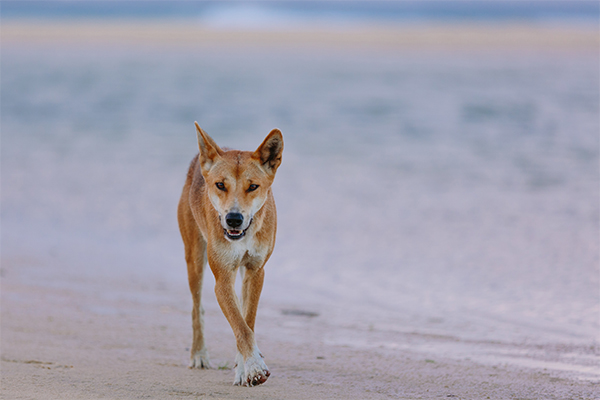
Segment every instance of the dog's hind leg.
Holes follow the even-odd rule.
[[[196,224],[189,206],[188,197],[189,184],[186,184],[178,209],[178,219],[181,235],[184,243],[185,255],[188,273],[189,285],[193,301],[192,319],[193,335],[193,341],[191,351],[190,368],[210,368],[209,358],[204,339],[204,324],[203,317],[204,311],[201,305],[201,296],[203,277],[205,267],[207,260],[206,251],[207,245]]]
[[[183,240],[188,273],[189,285],[193,301],[192,319],[193,335],[193,341],[191,351],[190,368],[210,368],[209,358],[204,339],[204,324],[203,317],[204,311],[201,305],[201,295],[204,269],[207,262],[207,256],[206,254],[207,244],[197,225],[190,207],[190,194],[192,179],[191,171],[197,160],[195,158],[190,167],[190,171],[186,180],[178,206],[177,215],[180,232]]]
[[[186,257],[190,290],[192,295],[193,303],[192,317],[193,337],[191,352],[190,368],[210,368],[209,358],[204,339],[204,310],[201,304],[201,297],[203,277],[206,261],[206,243],[203,238],[198,237],[196,241],[185,245],[186,249]]]

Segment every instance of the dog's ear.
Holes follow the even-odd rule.
[[[254,153],[253,157],[259,160],[264,169],[269,173],[274,175],[282,160],[282,152],[284,147],[282,134],[279,129],[273,129]]]
[[[203,173],[208,172],[218,157],[222,155],[222,151],[212,138],[201,129],[197,122],[195,124],[197,134],[199,149],[200,154],[199,159]]]

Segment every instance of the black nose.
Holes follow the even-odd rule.
[[[240,213],[228,213],[226,216],[226,221],[227,225],[233,228],[236,228],[242,225],[243,221],[243,215]]]

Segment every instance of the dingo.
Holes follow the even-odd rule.
[[[201,290],[204,267],[207,261],[215,277],[215,293],[218,302],[235,335],[237,348],[234,385],[254,386],[265,383],[270,374],[255,341],[254,330],[257,308],[264,280],[263,267],[271,255],[274,247],[276,234],[276,209],[271,187],[282,157],[283,141],[281,132],[277,129],[272,130],[255,152],[231,150],[224,152],[195,122],[200,152],[191,162],[178,208],[178,220],[185,250],[190,290],[193,298],[192,322],[193,334],[190,368],[210,368],[209,360],[204,338],[203,309],[201,305]],[[238,267],[242,277],[242,301],[240,305],[234,286]]]

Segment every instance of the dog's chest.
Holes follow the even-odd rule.
[[[242,265],[249,267],[258,266],[263,264],[269,249],[265,246],[261,246],[257,244],[253,237],[248,237],[242,240],[233,242],[229,242],[227,247],[224,252],[224,257],[229,260],[228,264],[236,267]]]

